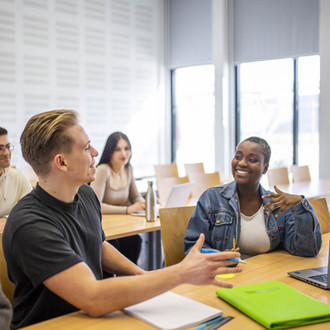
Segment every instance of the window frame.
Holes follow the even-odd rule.
[[[293,96],[292,104],[293,118],[292,126],[293,142],[292,140],[293,145],[292,164],[297,165],[299,161],[298,157],[299,131],[299,111],[298,78],[298,57],[293,59]],[[234,65],[234,79],[235,115],[234,113],[235,123],[234,131],[235,139],[235,147],[241,140],[241,110],[240,97],[241,99],[240,90],[240,65],[244,63]]]

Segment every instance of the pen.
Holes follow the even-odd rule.
[[[195,330],[202,330],[206,328],[210,325],[216,323],[214,322],[218,322],[224,319],[224,317],[222,316],[218,316],[220,317],[217,317],[195,328]]]
[[[215,330],[219,328],[221,326],[233,319],[233,317],[229,316],[224,318],[218,322],[215,323],[206,330]]]
[[[201,251],[201,253],[215,253],[222,252],[215,249],[212,249],[202,248]],[[246,264],[246,262],[240,259],[236,258],[228,258],[228,260],[233,261],[238,263],[242,263]]]

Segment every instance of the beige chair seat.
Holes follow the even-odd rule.
[[[323,234],[330,232],[330,216],[328,207],[327,202],[325,198],[319,198],[317,199],[309,200],[309,202],[312,206],[320,223],[321,231],[322,235]]]
[[[289,180],[288,169],[285,167],[280,167],[282,168],[277,168],[269,169],[267,173],[270,187],[272,187],[275,185],[279,185],[284,184],[282,185],[287,185],[289,184]]]
[[[177,164],[175,163],[169,163],[171,164],[166,164],[154,165],[155,173],[155,175],[157,179],[161,178],[172,177],[178,177],[178,171]]]
[[[207,190],[208,188],[220,185],[221,183],[219,172],[215,172],[211,173],[192,173],[189,177],[189,181],[194,183],[194,185],[192,191],[192,199],[193,201],[197,201],[203,192]]]
[[[156,181],[159,198],[160,199],[160,203],[162,206],[166,205],[167,200],[169,196],[173,186],[176,185],[189,182],[188,177],[168,177],[164,178],[157,178]]]
[[[188,176],[194,173],[205,173],[204,166],[204,164],[202,163],[191,163],[189,164],[184,164],[185,172],[186,172],[186,176]]]
[[[293,182],[306,182],[311,181],[310,173],[308,165],[301,166],[295,165],[294,164],[291,168]]]

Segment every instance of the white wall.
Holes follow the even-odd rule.
[[[34,114],[56,108],[78,109],[83,124],[94,146],[101,152],[108,135],[116,130],[124,131],[132,141],[133,153],[132,162],[136,169],[135,175],[149,174],[153,172],[153,165],[159,161],[163,133],[164,105],[164,0],[38,0],[28,1],[0,0],[0,125],[8,129],[11,141],[15,146],[12,163],[19,167],[23,163],[19,146],[19,137],[28,119]]]
[[[320,76],[321,83],[320,90],[320,178],[330,179],[330,103],[330,1],[326,0],[320,0],[320,56],[321,60],[320,71],[321,71]]]
[[[215,66],[215,169],[221,173],[222,179],[226,179],[231,172],[230,164],[234,148],[234,114],[233,91],[233,62],[232,57],[233,51],[232,32],[232,1],[224,0],[213,0],[213,63]]]

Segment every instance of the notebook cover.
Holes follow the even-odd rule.
[[[229,289],[222,288],[217,290],[216,293],[219,297],[232,305],[268,329],[280,329],[299,326],[316,323],[330,321],[330,306],[324,303],[304,294],[281,282],[277,281],[271,281],[269,282],[240,286]]]
[[[128,307],[124,309],[125,312],[150,324],[159,329],[173,330],[186,329],[208,321],[223,314],[223,311],[220,310],[169,291],[160,295],[135,305]]]

